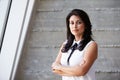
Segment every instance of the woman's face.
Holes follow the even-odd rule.
[[[78,37],[82,37],[84,32],[85,28],[84,22],[81,20],[79,16],[73,15],[72,15],[69,20],[69,25],[71,33],[76,37],[77,36]]]

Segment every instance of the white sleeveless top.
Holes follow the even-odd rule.
[[[67,60],[71,52],[71,49],[67,50],[69,51],[65,53],[62,53],[61,62],[62,65],[67,66],[73,66],[81,63],[84,53],[84,52],[88,45],[92,43],[94,41],[91,41],[88,43],[87,44],[83,50],[81,51],[78,50],[78,49],[74,51],[69,61],[69,65],[67,64]],[[69,76],[71,77],[66,76],[62,76],[62,80],[95,80],[95,76],[94,63],[92,66],[86,74],[87,75],[81,76]],[[76,43],[74,40],[73,45]],[[77,42],[78,43],[81,41]]]

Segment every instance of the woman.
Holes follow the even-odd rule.
[[[54,63],[52,64],[52,68],[53,72],[57,74],[62,76],[62,80],[95,80],[95,74],[94,67],[94,63],[97,58],[98,51],[97,50],[97,43],[93,40],[91,36],[92,34],[91,28],[92,26],[88,16],[87,13],[82,10],[78,9],[75,9],[71,11],[66,18],[67,32],[67,39],[63,44],[61,47],[57,57]]]

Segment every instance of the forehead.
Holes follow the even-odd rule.
[[[81,21],[81,18],[79,16],[73,15],[72,15],[69,20],[69,21],[73,21],[73,20],[77,21]]]

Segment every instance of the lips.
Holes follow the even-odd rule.
[[[75,32],[79,30],[73,30],[71,31],[75,31]]]

